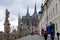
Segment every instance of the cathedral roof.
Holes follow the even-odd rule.
[[[28,6],[27,8],[27,12],[26,17],[29,17],[30,16]]]
[[[33,17],[37,17],[38,15],[36,9],[36,3],[35,6],[34,12],[32,16]]]
[[[20,18],[20,14],[18,14],[18,21]]]

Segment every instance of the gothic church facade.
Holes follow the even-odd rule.
[[[23,17],[21,19],[19,14],[18,19],[18,31],[20,31],[19,27],[20,29],[22,25],[24,29],[24,27],[27,28],[31,33],[32,31],[37,32],[38,30],[38,23],[39,23],[37,10],[36,7],[36,3],[35,6],[34,12],[31,16],[29,13],[29,8],[27,6],[27,12],[25,16],[21,16]]]

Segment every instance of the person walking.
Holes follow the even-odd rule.
[[[44,28],[42,28],[41,33],[43,37],[44,35]]]
[[[47,37],[48,35],[46,31],[44,33],[44,40],[47,40]]]
[[[57,39],[59,40],[59,32],[57,32]]]
[[[54,40],[55,36],[55,24],[51,22],[50,23],[50,30],[51,36],[51,40]]]
[[[51,32],[51,40],[54,40],[55,36],[55,35],[52,29]]]

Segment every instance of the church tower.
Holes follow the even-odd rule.
[[[20,13],[18,16],[18,26],[20,26]]]
[[[8,19],[9,17],[10,11],[9,13],[8,9],[6,9],[5,16],[4,28],[4,31],[6,35],[6,40],[9,40],[10,28],[10,23]]]
[[[18,33],[16,34],[18,34],[18,38],[20,38],[20,33],[21,29],[20,31],[21,25],[20,26],[21,22],[20,14],[18,14],[18,25],[17,29]]]
[[[34,13],[33,12],[32,19],[32,24],[33,28],[32,26],[32,32],[34,29],[34,33],[35,32],[39,31],[35,29],[38,28],[38,15],[36,6],[36,2],[35,4]]]

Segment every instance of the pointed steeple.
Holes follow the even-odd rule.
[[[35,12],[36,10],[36,2],[35,4]]]
[[[33,17],[37,17],[38,16],[36,8],[36,4],[35,2],[35,7],[34,12],[32,16]]]
[[[30,16],[29,11],[28,5],[27,7],[27,12],[26,16],[29,17]]]
[[[18,26],[20,23],[20,14],[18,14]]]
[[[20,14],[18,14],[18,21],[20,18]]]

